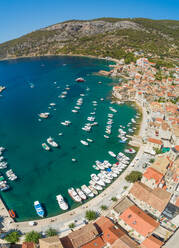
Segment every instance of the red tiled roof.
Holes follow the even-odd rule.
[[[159,225],[159,223],[157,222],[151,217],[144,212],[139,208],[134,205],[130,207],[120,215],[120,219],[121,219],[128,225],[133,229],[143,236],[146,236],[154,231]]]
[[[175,148],[175,150],[179,152],[179,145],[176,145]]]
[[[102,248],[106,245],[105,244],[102,238],[100,237],[98,237],[88,243],[80,247],[83,248]]]
[[[160,140],[152,138],[148,138],[148,141],[152,143],[159,144],[157,145],[162,145],[164,143]]]
[[[153,236],[150,236],[147,238],[142,242],[140,247],[143,248],[160,248],[163,244],[163,242],[162,242]]]
[[[156,184],[158,185],[161,181],[163,177],[163,174],[162,174],[153,168],[152,167],[148,167],[144,173],[143,176],[149,180],[154,179]]]
[[[24,242],[23,241],[22,248],[34,248],[35,246],[33,242]]]
[[[114,226],[113,222],[109,219],[104,216],[101,216],[100,219],[99,217],[95,223],[101,230],[101,232],[103,232],[107,229]]]

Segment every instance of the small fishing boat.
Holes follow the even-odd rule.
[[[46,143],[42,143],[43,150],[44,149],[47,151],[51,150],[50,149],[50,148]]]
[[[91,139],[87,138],[87,141],[92,143],[94,141]]]
[[[50,113],[48,112],[44,112],[46,113],[41,113],[40,112],[39,117],[44,118],[45,118],[45,119],[49,117]]]
[[[60,194],[61,195],[57,195],[56,198],[58,202],[59,206],[62,210],[67,210],[68,209],[68,205],[65,201],[62,195]]]
[[[97,170],[100,170],[98,166],[94,165],[92,167]]]
[[[109,136],[105,135],[103,136],[107,139],[109,139]]]
[[[85,140],[80,140],[80,141],[83,145],[88,146],[88,142],[84,141]]]
[[[14,219],[16,216],[15,212],[11,209],[7,212],[9,212],[10,217]]]
[[[108,154],[112,156],[112,157],[116,157],[116,153],[115,155],[112,151],[108,151]]]
[[[72,157],[72,162],[77,162],[77,159],[73,158]]]
[[[81,189],[77,188],[76,191],[81,198],[82,200],[86,200],[87,198],[83,191]]]
[[[84,78],[80,77],[75,80],[77,82],[84,82],[85,81]]]
[[[131,148],[123,150],[126,152],[124,153],[128,153],[132,154],[136,152],[134,149]]]
[[[42,218],[43,218],[45,213],[44,210],[41,205],[39,201],[35,201],[34,204],[35,209],[38,215]]]

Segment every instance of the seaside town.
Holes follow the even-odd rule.
[[[125,171],[104,191],[100,195],[76,209],[55,217],[37,221],[17,223],[11,218],[1,202],[1,247],[10,247],[12,243],[4,239],[9,230],[15,230],[14,235],[20,232],[21,236],[17,246],[24,248],[33,248],[37,246],[41,248],[103,248],[107,247],[116,248],[158,248],[163,247],[172,248],[174,244],[179,241],[179,186],[178,182],[179,178],[179,108],[178,104],[179,88],[179,68],[160,68],[160,75],[154,63],[143,57],[137,60],[136,63],[125,64],[124,60],[117,61],[116,65],[111,65],[111,71],[100,71],[100,74],[120,78],[120,82],[113,87],[112,95],[114,99],[118,104],[122,104],[126,102],[131,102],[136,104],[142,116],[139,131],[130,137],[130,145],[138,149],[136,156]],[[133,178],[133,181],[127,182],[125,177],[135,171],[140,172],[141,177]],[[84,217],[87,210],[89,218]],[[31,240],[30,237],[37,237]],[[1,86],[0,91],[4,90]]]

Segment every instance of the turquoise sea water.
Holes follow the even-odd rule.
[[[120,144],[117,137],[119,125],[127,125],[136,113],[135,109],[126,105],[119,105],[115,104],[111,105],[110,97],[112,86],[117,82],[110,78],[95,75],[95,73],[102,69],[107,70],[109,62],[90,58],[70,57],[42,57],[5,61],[0,61],[0,85],[4,85],[7,89],[3,92],[0,98],[0,146],[6,147],[7,149],[4,155],[8,163],[8,169],[13,169],[19,179],[13,182],[10,182],[11,190],[0,194],[7,207],[16,211],[18,221],[34,219],[38,218],[34,209],[33,204],[34,200],[39,200],[45,207],[47,217],[53,216],[62,212],[59,207],[56,200],[56,195],[61,194],[65,197],[71,208],[77,206],[68,195],[67,190],[70,187],[78,187],[89,182],[91,173],[97,173],[92,167],[95,160],[102,160],[106,159],[112,162],[117,161],[108,154],[109,149],[116,153],[124,150],[125,144]],[[94,127],[90,133],[87,133],[80,128],[87,122],[87,118],[94,109],[92,101],[98,101],[96,108],[96,121],[100,124]],[[113,113],[109,110],[109,106],[114,107],[118,112],[114,114],[114,122],[110,139],[105,139],[104,136],[108,113]],[[49,152],[42,149],[41,144],[51,135],[60,145],[59,149],[54,148]],[[81,108],[78,114],[71,112],[81,94],[85,94]],[[95,141],[87,147],[81,144],[80,139],[92,138]],[[68,83],[70,89],[66,98],[62,99],[58,97],[65,88]],[[50,112],[50,117],[40,122],[38,114],[42,112]],[[70,120],[73,124],[68,127],[60,125],[60,121]],[[77,77],[84,77],[86,81],[83,83],[74,82]],[[56,106],[48,109],[50,103],[55,102]],[[73,157],[78,160],[75,164],[71,160]],[[63,132],[63,136],[58,135],[59,132]],[[97,84],[100,80],[103,84]],[[104,97],[105,101],[99,99]],[[1,170],[4,174],[6,170]],[[34,88],[29,87],[33,84]],[[85,90],[90,87],[89,91]]]

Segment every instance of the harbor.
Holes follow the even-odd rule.
[[[119,161],[116,156],[130,147],[127,146],[128,141],[127,134],[132,133],[131,131],[135,130],[135,121],[138,117],[136,109],[126,105],[118,105],[112,102],[109,97],[112,81],[112,79],[108,78],[90,75],[83,75],[85,81],[81,82],[77,82],[79,72],[72,78],[67,78],[64,83],[58,80],[59,75],[55,74],[55,78],[40,79],[36,84],[34,79],[32,88],[32,84],[19,84],[19,91],[22,90],[27,94],[20,102],[24,100],[25,104],[29,104],[29,99],[33,96],[35,101],[31,103],[31,108],[30,112],[24,111],[19,103],[16,113],[19,118],[19,130],[16,134],[12,134],[13,127],[3,140],[2,146],[7,148],[5,154],[9,163],[7,170],[11,170],[18,177],[16,181],[10,183],[11,189],[2,194],[2,199],[6,202],[8,209],[13,209],[16,214],[16,221],[30,220],[34,220],[38,219],[33,203],[38,200],[42,205],[45,213],[44,217],[51,217],[64,212],[59,206],[56,198],[60,193],[68,205],[68,210],[72,210],[81,205],[81,203],[87,201],[92,198],[96,199],[101,192],[118,178],[123,171],[127,168],[129,162],[125,161]],[[82,199],[77,202],[71,196],[68,191],[71,188],[75,188],[73,192],[79,195],[85,194],[87,199]],[[15,199],[21,195],[25,196],[23,204],[27,207],[22,209]],[[13,94],[8,96],[6,91],[1,103],[5,106],[6,102],[6,98],[13,102]],[[61,69],[68,67],[68,63],[63,61],[56,69],[56,74]],[[97,61],[95,59],[91,72],[98,70]],[[8,145],[8,138],[11,133],[14,142]],[[124,154],[131,159],[136,155],[129,152]],[[46,187],[43,186],[53,177],[53,182]],[[41,68],[45,69],[44,63],[37,59]],[[42,89],[49,92],[41,95]],[[99,185],[97,181],[103,181],[104,185]],[[18,147],[16,143],[16,135],[18,135]],[[73,168],[73,176],[68,172]],[[1,126],[4,133],[5,131],[5,126]],[[25,115],[27,119],[22,119],[22,115]],[[60,62],[57,58],[54,63]],[[22,146],[19,144],[27,144],[27,146]],[[86,185],[86,190],[81,186]],[[93,197],[87,195],[93,193]],[[39,103],[39,96],[42,98]],[[28,146],[28,144],[33,144],[33,146]],[[13,158],[16,157],[16,163]],[[94,152],[98,149],[98,153]],[[33,181],[33,185],[29,182]]]

